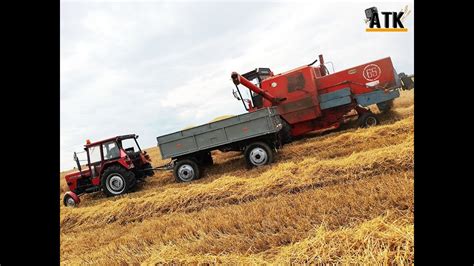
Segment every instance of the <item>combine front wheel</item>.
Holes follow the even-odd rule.
[[[393,100],[388,100],[390,101],[381,102],[376,104],[378,109],[382,113],[388,112],[393,106]]]

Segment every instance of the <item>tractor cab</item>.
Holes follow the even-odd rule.
[[[262,95],[256,93],[250,89],[246,89],[244,95],[248,97],[244,99],[241,92],[237,85],[235,91],[234,89],[233,94],[236,99],[242,101],[243,104],[246,110],[248,111],[255,108],[258,109],[263,107],[263,99]],[[258,87],[261,88],[261,82],[269,77],[273,76],[273,72],[268,68],[257,68],[253,70],[242,75],[244,77]]]
[[[139,135],[132,134],[126,135],[118,136],[91,143],[88,139],[82,152],[75,152],[73,158],[76,163],[78,171],[69,174],[65,176],[68,185],[70,190],[65,196],[64,201],[65,205],[70,206],[79,201],[78,195],[102,190],[109,196],[119,195],[125,193],[135,186],[136,182],[148,176],[153,175],[150,156],[144,151],[142,151],[137,140]]]

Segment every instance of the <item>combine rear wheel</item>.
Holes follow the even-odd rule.
[[[369,112],[364,112],[366,113],[361,114],[358,119],[358,126],[362,128],[366,128],[378,125],[379,124],[379,120],[378,119],[373,113]]]

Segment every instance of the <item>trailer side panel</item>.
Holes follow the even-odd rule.
[[[205,150],[216,148],[236,142],[278,132],[282,128],[281,120],[275,107],[261,109],[254,112],[243,114],[222,120],[202,125],[188,129],[157,137],[158,144],[163,159],[169,158],[173,158]]]

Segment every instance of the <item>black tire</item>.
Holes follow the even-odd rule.
[[[255,167],[264,165],[272,163],[274,160],[274,155],[273,151],[268,144],[267,144],[263,142],[256,142],[247,146],[244,152],[244,154],[246,161],[248,167]]]
[[[370,112],[366,112],[366,113],[361,114],[358,119],[358,127],[365,128],[366,128],[378,125],[379,124],[379,120],[378,119],[374,114]]]
[[[147,177],[152,176],[154,175],[154,171],[152,170],[148,170],[144,172],[144,174],[143,178]],[[152,167],[151,163],[147,163],[142,166],[143,169],[147,169],[152,168]]]
[[[291,127],[286,121],[282,120],[282,129],[280,132],[281,140],[283,144],[286,144],[292,142],[293,138],[292,140],[291,131]]]
[[[64,194],[63,200],[63,204],[67,207],[77,207],[78,203],[78,202],[75,201],[73,197],[67,194],[65,196]]]
[[[377,106],[377,107],[381,113],[384,113],[390,110],[393,106],[393,100],[388,100],[390,101],[381,102],[376,104]]]
[[[126,193],[136,185],[136,181],[135,174],[131,171],[127,170],[120,166],[116,165],[112,165],[104,171],[101,181],[101,185],[104,191],[107,196],[114,196],[121,195]]]
[[[177,182],[189,182],[198,179],[200,176],[200,170],[198,165],[194,160],[188,159],[181,159],[183,160],[178,160],[174,165],[173,173]]]
[[[206,153],[203,157],[203,166],[212,166],[214,164],[212,156],[210,152]]]

